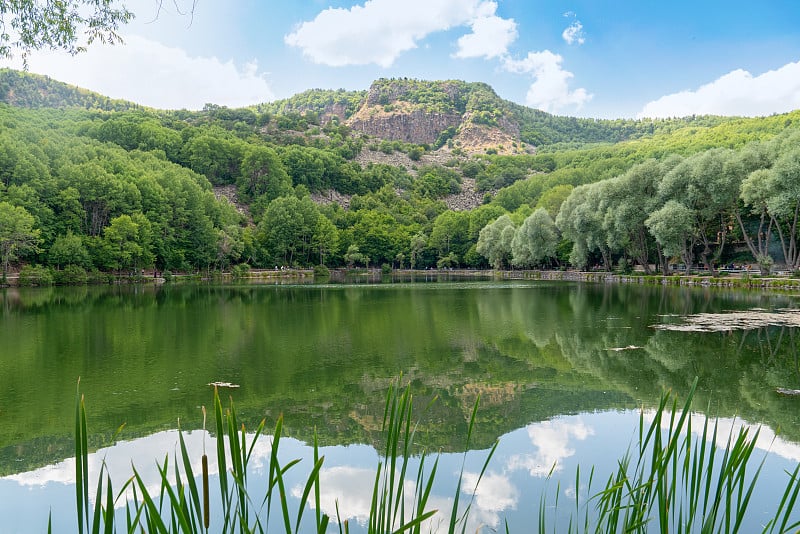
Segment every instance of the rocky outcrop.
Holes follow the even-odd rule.
[[[344,123],[347,117],[347,105],[340,103],[328,104],[319,116],[320,124],[324,126],[332,121],[335,117],[340,123]]]
[[[520,127],[507,113],[503,112],[499,99],[490,88],[462,82],[449,81],[441,82],[425,82],[401,79],[397,80],[379,80],[372,85],[360,108],[346,123],[356,132],[386,140],[431,145],[442,139],[442,134],[447,132],[454,146],[469,154],[484,153],[489,150],[504,154],[520,153],[529,151],[520,140]]]
[[[418,144],[432,144],[436,142],[442,132],[452,127],[456,128],[461,124],[462,116],[458,114],[432,113],[420,109],[406,110],[412,106],[395,106],[401,109],[387,112],[381,107],[364,107],[348,121],[348,125],[354,130],[376,137],[388,140],[396,140]]]

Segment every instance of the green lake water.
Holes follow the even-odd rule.
[[[695,377],[700,378],[694,408],[719,420],[723,430],[745,424],[762,425],[761,456],[770,451],[761,477],[765,486],[782,492],[788,470],[800,461],[800,398],[777,394],[776,388],[800,389],[797,346],[800,334],[790,321],[769,321],[711,332],[662,329],[663,325],[680,325],[691,314],[727,314],[715,320],[724,327],[735,312],[794,314],[798,296],[680,288],[513,281],[328,285],[126,286],[3,290],[0,294],[0,517],[5,517],[1,532],[43,532],[51,509],[56,532],[75,531],[72,438],[77,381],[86,399],[93,467],[105,459],[118,486],[130,475],[131,460],[155,478],[154,462],[175,451],[177,421],[187,433],[187,442],[199,458],[203,441],[213,450],[213,436],[202,432],[201,405],[211,405],[213,381],[239,385],[225,391],[250,429],[265,418],[269,429],[284,414],[287,457],[308,458],[315,428],[325,454],[323,509],[335,515],[335,502],[356,527],[363,520],[381,444],[380,425],[388,385],[397,378],[410,385],[420,408],[417,441],[431,451],[442,451],[442,466],[433,499],[442,508],[452,497],[470,413],[477,397],[481,398],[466,471],[470,477],[479,471],[487,450],[498,437],[501,442],[475,498],[472,520],[489,528],[528,531],[535,522],[542,491],[561,491],[564,503],[574,498],[575,467],[610,469],[635,439],[640,407],[652,408],[666,388],[685,395]],[[771,508],[776,497],[765,490],[757,495],[754,510]],[[555,464],[554,477],[563,482],[545,480]],[[125,427],[112,444],[113,433],[124,423]],[[304,478],[299,467],[293,488]]]

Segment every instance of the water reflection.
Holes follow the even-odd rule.
[[[608,421],[642,405],[653,406],[665,388],[685,395],[695,376],[701,380],[694,405],[723,420],[735,417],[765,425],[762,440],[778,434],[772,449],[797,462],[795,442],[800,441],[800,399],[777,395],[776,387],[800,389],[796,329],[787,325],[721,332],[677,332],[652,326],[676,323],[687,315],[780,310],[797,306],[792,296],[684,288],[590,285],[538,282],[480,282],[318,286],[206,286],[19,289],[0,291],[0,474],[7,475],[0,484],[48,502],[56,477],[69,468],[46,467],[71,456],[75,385],[78,375],[87,398],[93,448],[107,446],[114,429],[127,422],[124,437],[154,439],[153,452],[132,445],[119,468],[129,467],[131,456],[143,467],[174,451],[174,422],[180,417],[188,430],[199,427],[199,406],[211,401],[209,382],[224,381],[242,385],[230,393],[248,426],[266,417],[269,426],[282,413],[298,451],[316,428],[330,458],[343,456],[341,463],[325,462],[331,488],[350,488],[373,472],[382,437],[379,431],[387,385],[401,373],[424,410],[418,436],[432,450],[452,451],[461,449],[474,400],[481,398],[473,446],[485,450],[501,435],[501,447],[478,492],[480,522],[493,526],[499,517],[519,515],[538,504],[536,488],[551,470],[568,479],[574,466],[614,460],[630,445],[635,423],[623,417],[612,424],[620,439],[601,438]],[[363,494],[350,502],[354,521],[363,516]],[[333,489],[322,505],[327,512],[338,494]],[[452,499],[452,489],[440,488],[436,498]],[[466,471],[469,478],[480,472],[480,462]],[[349,456],[356,452],[366,460],[354,465]],[[461,468],[454,458],[451,473]]]
[[[527,532],[538,520],[540,497],[549,495],[552,504],[558,491],[559,507],[547,509],[549,525],[566,524],[578,498],[575,475],[580,464],[581,503],[595,493],[586,487],[589,468],[595,467],[595,480],[604,480],[611,473],[622,453],[635,443],[635,432],[620,432],[620,429],[635,429],[639,415],[636,411],[584,413],[531,424],[502,436],[496,453],[479,483],[478,479],[487,451],[472,451],[464,458],[461,454],[445,453],[439,457],[439,474],[429,502],[429,508],[448,511],[452,508],[456,476],[465,460],[461,505],[472,502],[467,532],[491,532],[507,524],[512,532]],[[373,447],[364,445],[323,447],[320,452],[325,459],[320,475],[320,507],[326,514],[348,520],[353,531],[360,532],[366,529],[378,455]],[[74,462],[69,459],[34,471],[0,478],[0,501],[6,511],[26,508],[32,513],[22,520],[9,513],[7,527],[14,532],[37,532],[42,530],[30,518],[45,518],[52,509],[54,523],[64,529],[74,524]],[[90,480],[94,480],[104,462],[117,488],[131,475],[133,463],[149,491],[157,495],[161,478],[154,460],[169,456],[171,462],[178,447],[177,431],[165,431],[98,450],[89,455]],[[769,513],[780,499],[783,486],[769,481],[780,479],[782,470],[788,470],[800,460],[800,447],[762,428],[756,447],[768,453],[751,508],[756,512],[751,523],[743,527],[746,532],[755,529],[762,518],[759,512]],[[281,442],[280,461],[284,465],[296,457],[302,460],[286,473],[290,510],[296,511],[300,505],[305,479],[313,462],[313,449],[305,443],[285,437]],[[271,439],[262,435],[252,454],[249,484],[255,495],[266,490]],[[199,461],[204,449],[212,451],[216,448],[215,438],[201,430],[183,434],[194,470],[200,471]],[[720,419],[717,445],[725,447],[728,434],[747,427],[753,434],[755,427],[741,420]],[[440,514],[426,523],[426,531],[446,531],[446,525]],[[413,475],[404,481],[409,498],[415,491]],[[213,460],[210,464],[212,488],[216,488],[216,466]],[[702,428],[702,416],[696,414],[692,429]],[[409,473],[416,473],[417,459],[410,464]],[[282,531],[282,523],[277,521],[271,530]],[[119,518],[124,521],[124,510],[118,509]],[[406,509],[411,509],[413,502],[409,499]],[[302,531],[312,530],[309,522]],[[212,522],[212,531],[221,525]]]

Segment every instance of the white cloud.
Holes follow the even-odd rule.
[[[573,21],[562,33],[562,37],[567,44],[571,45],[576,43],[579,45],[585,44],[585,35],[583,31],[583,27],[580,21]]]
[[[526,98],[526,105],[549,112],[555,112],[568,107],[580,108],[594,96],[590,94],[583,88],[570,90],[569,81],[574,75],[570,72],[563,69],[561,65],[563,57],[548,50],[540,52],[529,52],[526,58],[521,60],[505,59],[504,68],[510,72],[531,74],[535,79],[528,91]]]
[[[472,26],[472,33],[459,40],[459,53],[458,57],[496,57],[516,35],[516,26],[513,21],[501,19],[495,15],[497,2],[481,0],[407,0],[403,3],[392,0],[368,0],[363,4],[348,8],[329,8],[319,13],[313,20],[304,22],[283,38],[286,44],[300,48],[305,56],[315,63],[333,66],[376,64],[388,68],[403,53],[417,47],[419,41],[432,33],[467,25]],[[486,40],[495,37],[502,39],[499,43],[490,43]]]
[[[532,477],[546,477],[549,473],[560,471],[562,467],[561,462],[575,454],[575,450],[569,446],[570,438],[582,441],[594,434],[594,430],[579,419],[573,420],[564,420],[546,421],[529,425],[527,431],[532,444],[537,450],[535,455],[526,454],[514,455],[509,459],[507,467],[510,471],[521,469],[527,470]]]
[[[505,19],[492,15],[475,19],[471,25],[472,33],[463,36],[458,39],[458,51],[453,55],[458,58],[467,58],[482,57],[489,59],[502,56],[506,54],[510,45],[515,41],[518,35],[516,22],[512,19]]]
[[[518,491],[506,475],[488,472],[481,479],[478,473],[464,471],[462,488],[469,490],[475,488],[475,497],[477,506],[481,509],[488,512],[501,512],[507,509],[515,509],[518,501]]]
[[[688,90],[664,96],[645,105],[637,117],[680,117],[697,114],[733,115],[744,116],[761,116],[791,111],[800,108],[800,60],[756,76],[742,69],[733,70],[710,83],[703,85],[694,91]]]
[[[91,47],[88,51],[73,57],[66,54],[42,51],[33,53],[29,59],[29,71],[44,74],[55,79],[95,91],[110,97],[130,100],[143,105],[164,109],[200,109],[206,103],[238,107],[268,101],[274,98],[271,88],[259,70],[255,60],[239,67],[231,61],[222,61],[215,57],[192,57],[181,49],[167,46],[139,36],[126,36],[124,45]]]

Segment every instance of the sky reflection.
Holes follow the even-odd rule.
[[[533,423],[501,437],[497,450],[479,483],[478,478],[489,451],[473,451],[467,454],[442,454],[439,459],[438,471],[428,507],[444,511],[425,524],[425,530],[442,531],[448,527],[444,518],[452,507],[457,477],[464,461],[462,505],[471,505],[467,530],[471,532],[497,530],[507,521],[512,531],[524,530],[536,522],[540,495],[559,489],[562,499],[575,500],[575,472],[580,457],[582,477],[591,465],[597,466],[597,479],[604,479],[632,441],[639,413],[631,412],[588,413]],[[54,523],[61,530],[74,526],[74,459],[69,459],[31,471],[0,478],[0,515],[10,518],[5,526],[12,532],[39,532],[46,523],[48,513],[52,510]],[[365,531],[379,456],[372,446],[359,445],[322,447],[320,453],[325,459],[320,475],[320,507],[334,522],[337,515],[349,521],[352,532]],[[157,462],[162,463],[167,455],[171,466],[179,446],[178,431],[170,430],[103,448],[89,455],[90,480],[95,480],[104,461],[117,489],[132,475],[133,464],[151,492],[156,493],[160,484]],[[308,473],[313,465],[313,448],[297,440],[282,437],[280,456],[282,466],[295,457],[302,461],[287,472],[286,481],[290,497],[290,510],[297,510]],[[770,451],[771,464],[764,469],[778,472],[800,459],[800,446],[784,440],[765,426],[758,439],[757,447]],[[204,444],[209,454],[213,495],[218,472],[215,459],[216,440],[203,430],[183,433],[193,470],[199,473]],[[256,494],[262,495],[266,488],[272,437],[262,436],[253,449],[249,482]],[[407,497],[406,508],[412,507],[419,458],[414,458],[404,481]],[[728,433],[748,426],[746,422],[730,419],[720,419],[718,445],[724,446]],[[692,422],[693,431],[701,430],[702,416],[696,415]],[[307,514],[303,530],[311,530],[311,514]],[[21,520],[15,510],[26,510],[27,520]],[[434,457],[425,459],[426,470],[431,468]],[[271,530],[284,528],[274,518]],[[31,524],[30,517],[41,518],[41,524]],[[562,508],[571,510],[572,505],[566,503]],[[473,499],[472,490],[478,484]]]

